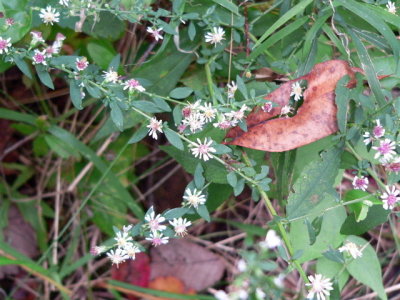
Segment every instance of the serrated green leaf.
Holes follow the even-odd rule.
[[[287,217],[290,219],[300,217],[308,214],[312,210],[323,204],[325,198],[325,194],[336,194],[333,188],[334,181],[338,172],[342,150],[343,149],[333,148],[322,153],[322,160],[313,161],[305,167],[300,177],[296,181],[293,188],[295,192],[289,195],[287,207]]]
[[[172,130],[168,128],[165,128],[164,131],[166,137],[169,142],[174,146],[180,150],[184,150],[184,146],[181,140],[181,139],[177,133]]]

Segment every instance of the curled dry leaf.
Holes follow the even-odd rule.
[[[233,139],[225,144],[237,145],[249,148],[273,152],[281,152],[297,148],[325,137],[334,133],[338,130],[336,117],[337,111],[335,100],[335,90],[337,83],[343,76],[348,75],[350,78],[349,86],[354,86],[355,80],[355,73],[363,70],[355,68],[351,68],[346,61],[338,60],[331,60],[315,65],[311,72],[303,76],[285,83],[264,98],[278,105],[269,112],[265,112],[259,107],[254,108],[252,112],[248,115],[246,120],[248,131],[244,132],[238,127],[232,128],[225,137]],[[296,115],[291,118],[273,118],[280,114],[282,107],[289,103],[292,84],[301,80],[306,80],[308,85],[303,94],[304,101],[303,105],[299,108]]]

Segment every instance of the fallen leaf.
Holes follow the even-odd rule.
[[[151,279],[162,277],[172,276],[182,281],[186,288],[198,291],[203,290],[213,285],[222,278],[225,268],[223,260],[217,255],[205,248],[187,240],[181,239],[174,239],[169,244],[151,249]]]
[[[252,112],[248,115],[246,120],[248,131],[244,132],[238,127],[233,128],[227,133],[226,138],[233,138],[225,144],[236,145],[259,150],[274,152],[281,152],[297,148],[323,138],[334,133],[338,130],[336,115],[337,109],[335,103],[335,90],[337,82],[347,74],[350,78],[349,86],[353,86],[355,82],[355,73],[363,70],[355,68],[351,68],[346,61],[338,60],[331,60],[315,65],[311,72],[303,76],[285,83],[264,98],[278,105],[269,112],[265,112],[259,107],[254,108]],[[280,114],[282,107],[289,103],[292,84],[301,80],[306,80],[308,85],[303,94],[304,103],[298,110],[296,115],[290,118],[285,117],[273,118]]]
[[[158,277],[153,280],[149,283],[149,288],[157,290],[162,291],[179,294],[187,294],[194,295],[195,293],[194,289],[186,289],[186,288],[183,282],[179,279],[175,277],[171,276],[168,276],[164,277]],[[166,298],[159,298],[162,299],[168,299]]]
[[[111,271],[111,277],[116,280],[132,284],[137,286],[144,287],[148,287],[150,279],[150,264],[148,255],[143,252],[139,252],[136,256],[135,260],[129,260],[121,264],[120,264],[118,268],[114,265]],[[127,295],[127,298],[131,300],[138,300],[139,298],[133,295]]]

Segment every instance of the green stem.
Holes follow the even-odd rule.
[[[210,93],[210,96],[212,100],[214,106],[217,106],[218,104],[218,103],[215,97],[213,84],[211,71],[210,66],[210,62],[209,62],[205,64],[205,69],[207,81],[208,88]]]
[[[294,266],[297,270],[305,283],[308,283],[309,281],[305,272],[298,261],[295,259],[291,259],[291,258],[294,254],[294,250],[292,245],[289,239],[288,234],[285,229],[281,221],[277,221],[278,228],[280,232],[282,238],[286,246],[290,259]],[[259,192],[261,196],[264,201],[266,207],[270,214],[274,217],[279,217],[279,216],[272,204],[266,192],[257,184],[256,185],[257,189]],[[243,158],[245,162],[248,166],[251,166],[250,160],[245,152],[243,152]]]

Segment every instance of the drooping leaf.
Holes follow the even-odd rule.
[[[166,137],[171,144],[180,150],[184,150],[184,146],[181,140],[181,139],[178,134],[174,131],[168,128],[165,128],[164,132]]]
[[[79,110],[83,109],[82,104],[82,97],[81,90],[79,86],[75,80],[70,80],[70,94],[71,100],[75,108],[79,109]]]

